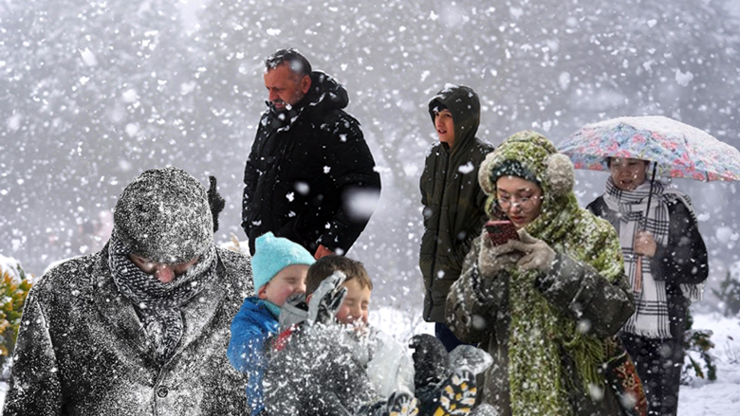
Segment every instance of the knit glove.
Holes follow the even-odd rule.
[[[210,209],[212,214],[213,220],[213,231],[214,233],[218,230],[219,226],[218,219],[219,215],[223,210],[225,206],[225,201],[223,197],[218,193],[217,188],[217,178],[214,176],[209,176],[209,180],[210,184],[207,194]]]
[[[431,384],[436,384],[446,376],[448,353],[442,342],[430,334],[417,334],[412,337],[410,342],[409,347],[414,350],[412,356],[414,364],[414,383],[417,390],[422,387]]]
[[[312,325],[316,323],[321,323],[327,325],[333,323],[335,316],[341,305],[347,293],[347,289],[341,285],[346,280],[346,275],[337,271],[322,281],[319,286],[312,294],[308,306],[308,315],[307,324]]]
[[[513,268],[522,255],[512,244],[513,240],[509,240],[506,244],[494,245],[486,230],[484,229],[481,236],[481,247],[479,252],[478,267],[483,277],[495,277],[502,271]]]
[[[288,297],[282,307],[279,317],[279,323],[281,330],[288,328],[306,321],[308,316],[308,306],[306,302],[306,297],[304,293],[297,293]]]
[[[526,254],[518,260],[517,265],[522,271],[536,270],[543,272],[548,272],[552,267],[556,252],[544,241],[530,236],[523,228],[519,231],[520,241],[510,241],[513,247]]]

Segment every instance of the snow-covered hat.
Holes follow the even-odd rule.
[[[293,265],[305,265],[309,266],[316,262],[314,258],[304,247],[285,238],[279,237],[275,237],[271,231],[255,239],[255,253],[251,260],[253,274],[254,288],[257,291],[285,267]]]
[[[522,131],[511,136],[492,152],[487,155],[479,170],[479,180],[481,187],[486,194],[494,198],[496,193],[496,182],[499,177],[506,175],[516,176],[536,183],[542,188],[546,198],[559,198],[567,195],[572,192],[575,181],[575,176],[573,164],[567,156],[558,152],[556,148],[550,140],[538,133],[530,131]]]
[[[188,262],[206,251],[213,242],[213,219],[205,189],[200,182],[183,170],[171,167],[146,171],[126,187],[118,200],[114,214],[115,234],[132,253],[151,261],[163,263],[179,263]]]

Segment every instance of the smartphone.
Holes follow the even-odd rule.
[[[488,221],[485,226],[488,236],[492,241],[494,245],[499,245],[504,244],[510,240],[519,240],[519,236],[516,228],[512,222],[508,221]]]

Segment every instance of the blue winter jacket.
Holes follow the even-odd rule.
[[[279,326],[278,320],[270,311],[264,301],[253,296],[245,300],[239,311],[233,319],[231,325],[231,337],[227,352],[228,358],[231,364],[236,370],[248,374],[248,383],[246,389],[247,400],[253,416],[258,415],[264,408],[262,385],[263,376],[266,366],[265,342],[269,336],[277,333]]]

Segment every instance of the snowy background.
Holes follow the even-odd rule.
[[[383,180],[380,206],[349,255],[365,262],[375,283],[374,305],[398,311],[412,320],[421,313],[421,277],[416,264],[421,227],[418,184],[426,150],[436,139],[426,108],[429,98],[447,83],[468,84],[481,95],[482,121],[478,136],[496,145],[513,132],[534,128],[558,143],[583,124],[617,116],[661,114],[695,126],[736,147],[740,147],[739,89],[740,73],[740,0],[673,0],[669,2],[592,0],[465,0],[371,1],[141,0],[98,2],[86,0],[0,0],[0,254],[20,260],[28,273],[38,277],[51,262],[101,249],[112,227],[110,211],[124,186],[146,169],[175,164],[207,183],[207,175],[216,175],[227,203],[216,240],[229,242],[232,233],[243,239],[240,223],[243,168],[266,97],[262,77],[263,59],[278,48],[292,46],[305,53],[316,69],[324,70],[342,82],[350,94],[349,112],[359,119]],[[680,181],[675,183],[693,198],[710,254],[709,288],[716,288],[738,260],[738,184]],[[740,414],[740,393],[732,394],[714,385],[694,385],[681,398],[681,414]],[[718,318],[723,307],[709,291],[705,301],[695,307],[697,328],[710,328],[738,341],[738,321]],[[728,338],[716,341],[720,353],[726,341],[730,346],[718,378],[739,393],[738,344]],[[580,202],[588,203],[603,191],[606,174],[579,171],[577,189]],[[691,398],[709,406],[734,400],[734,405],[715,412],[685,407]]]

